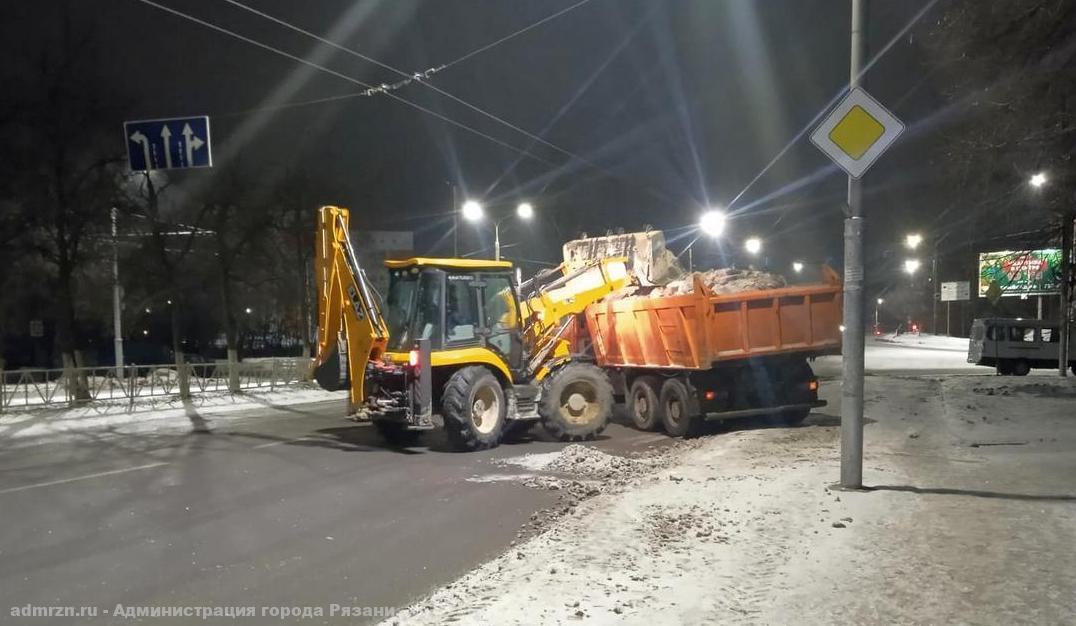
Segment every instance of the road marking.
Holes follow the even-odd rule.
[[[0,490],[0,495],[62,484],[101,477],[154,468],[169,465],[169,462],[159,462],[149,464],[121,469],[102,472],[75,477],[27,485]]]
[[[309,440],[313,440],[314,438],[306,436],[298,438],[289,440],[276,441],[258,445],[251,448],[253,450],[262,449],[280,445],[294,443]]]

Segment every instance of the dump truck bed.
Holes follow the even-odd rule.
[[[602,301],[586,308],[587,327],[597,362],[600,366],[704,370],[721,361],[780,354],[799,353],[808,356],[839,353],[841,346],[842,287],[836,274],[826,267],[826,282],[822,283],[716,295],[696,278],[694,292],[682,295],[656,296],[640,295]]]

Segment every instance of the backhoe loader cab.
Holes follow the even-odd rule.
[[[537,289],[522,303],[510,261],[420,258],[386,261],[391,280],[383,301],[368,283],[348,238],[348,210],[325,206],[320,210],[316,264],[319,298],[318,353],[314,360],[316,380],[327,388],[338,388],[343,379],[349,388],[351,411],[372,421],[390,443],[407,443],[442,420],[449,441],[457,448],[473,450],[497,446],[506,432],[541,420],[548,432],[565,441],[592,438],[604,428],[612,409],[613,391],[604,371],[572,351],[583,306],[623,285],[626,277],[622,261],[604,261],[553,282],[545,292]],[[346,353],[346,376],[339,376],[341,353]]]

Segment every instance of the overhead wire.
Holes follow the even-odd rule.
[[[409,73],[387,65],[375,59],[363,56],[355,51],[349,51],[359,55],[366,60],[401,75],[404,79],[396,82],[374,86],[365,90],[316,99],[261,107],[225,114],[225,116],[243,115],[255,112],[291,108],[359,97],[367,97],[398,89],[415,82],[424,82],[437,73],[445,69],[510,40],[586,4],[593,0],[582,0],[483,46],[469,52],[447,63],[430,67],[425,70]],[[293,26],[275,17],[241,3],[224,0],[237,7],[288,27]]]
[[[336,71],[233,31],[208,21],[158,3],[153,0],[135,0],[138,2],[200,25],[315,69],[367,88],[375,87],[363,81]],[[498,145],[522,154],[555,168],[559,165],[492,136],[390,92],[384,92],[386,96],[439,119],[456,127],[484,138]]]
[[[620,178],[596,163],[557,145],[500,117],[466,101],[443,89],[423,79],[419,79],[420,74],[411,75],[400,69],[392,66],[353,49],[349,48],[289,22],[235,0],[223,0],[227,3],[322,43],[335,49],[393,72],[405,78],[401,83],[414,81],[456,102],[481,115],[521,134],[534,142],[545,146],[569,158],[600,171],[613,178]],[[582,0],[514,34],[487,45],[485,50],[552,19],[584,4],[592,0]],[[453,65],[484,50],[480,49],[438,68],[439,69]],[[530,150],[534,143],[525,150]],[[432,74],[433,70],[426,70]]]

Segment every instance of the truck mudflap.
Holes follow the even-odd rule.
[[[766,415],[770,415],[778,413],[786,413],[821,407],[828,405],[827,401],[821,400],[808,402],[756,408],[703,413],[702,417],[707,420],[718,420]]]

